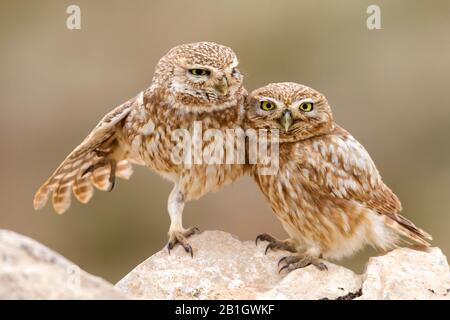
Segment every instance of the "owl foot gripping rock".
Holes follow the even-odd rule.
[[[278,265],[279,266],[285,263],[286,264],[279,269],[279,273],[286,269],[289,272],[296,269],[303,268],[310,265],[314,265],[316,267],[320,270],[327,270],[326,265],[318,259],[311,256],[298,254],[300,255],[286,256],[279,260]],[[291,252],[296,254],[297,251],[294,239],[279,240],[270,235],[266,233],[264,233],[257,236],[255,242],[257,246],[258,241],[267,241],[270,243],[266,246],[265,253],[266,255],[269,250],[283,250]]]
[[[285,263],[286,264],[279,269],[280,274],[283,270],[287,270],[289,272],[298,269],[306,267],[310,265],[314,266],[318,269],[322,271],[324,270],[328,270],[327,266],[319,259],[311,256],[305,255],[295,255],[289,256],[284,257],[279,260],[278,265],[279,266]]]
[[[183,231],[179,231],[169,232],[169,240],[167,246],[167,247],[169,254],[176,244],[180,244],[184,249],[187,253],[189,253],[193,258],[193,250],[191,246],[187,241],[187,237],[188,238],[193,235],[196,234],[200,233],[200,230],[196,227],[192,227],[188,229]]]
[[[270,243],[266,246],[265,253],[266,255],[269,250],[283,250],[291,252],[296,252],[295,245],[292,239],[280,240],[277,239],[270,235],[266,233],[262,233],[264,234],[261,234],[256,237],[255,244],[258,245],[258,241],[266,241]]]

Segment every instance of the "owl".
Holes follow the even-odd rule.
[[[293,254],[282,258],[279,263],[280,269],[290,271],[310,265],[314,265],[321,270],[327,269],[324,259],[338,259],[352,254],[366,245],[370,245],[381,250],[388,250],[396,246],[401,239],[425,246],[429,246],[430,235],[418,228],[410,221],[399,214],[402,208],[399,199],[383,181],[374,163],[365,148],[348,132],[334,122],[332,112],[326,98],[320,93],[309,87],[294,83],[274,83],[253,91],[249,96],[246,103],[246,126],[250,128],[272,130],[278,132],[279,144],[279,163],[278,172],[273,175],[262,175],[260,169],[265,165],[256,163],[251,165],[250,173],[269,202],[273,211],[290,237],[285,240],[278,240],[267,233],[257,236],[256,241],[268,241],[266,252],[271,249],[287,250]]]
[[[179,243],[192,257],[193,251],[186,238],[197,232],[197,228],[184,228],[182,222],[182,214],[185,203],[191,200],[199,198],[209,192],[215,191],[239,178],[244,172],[244,164],[227,164],[219,161],[214,163],[202,161],[202,153],[212,142],[193,135],[199,127],[203,132],[209,129],[221,132],[227,129],[241,128],[245,114],[244,103],[247,93],[243,85],[243,76],[237,68],[238,60],[233,50],[225,46],[210,42],[201,42],[181,45],[173,48],[158,61],[150,87],[108,113],[77,148],[73,150],[44,184],[39,189],[34,198],[34,209],[43,208],[51,193],[54,210],[61,214],[69,208],[71,201],[71,191],[81,203],[89,202],[94,192],[94,187],[106,191],[112,190],[116,177],[128,179],[132,173],[132,164],[144,165],[175,184],[168,198],[168,212],[170,217],[169,240],[167,246],[169,251]],[[185,139],[192,137],[187,146],[195,146],[194,151],[185,150],[184,154],[198,155],[192,162],[188,157],[181,156],[187,161],[178,161],[174,151],[180,144],[179,131],[190,134]]]

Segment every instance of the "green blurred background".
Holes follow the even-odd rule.
[[[403,201],[405,215],[434,236],[433,244],[450,253],[450,106],[448,97],[450,89],[450,1],[274,1],[137,1],[1,1],[0,5],[0,83],[1,103],[0,130],[1,137],[0,226],[30,236],[64,255],[90,272],[116,282],[135,266],[165,245],[169,223],[165,202],[172,186],[145,168],[137,168],[131,181],[119,180],[113,193],[98,192],[87,206],[74,201],[71,209],[62,216],[55,215],[50,206],[39,212],[32,211],[33,193],[64,158],[86,135],[104,114],[149,85],[155,64],[164,53],[177,44],[203,40],[215,41],[232,47],[240,58],[240,69],[244,73],[246,86],[250,90],[270,82],[293,81],[309,85],[324,93],[332,105],[337,122],[349,130],[368,149],[387,183]],[[253,240],[258,233],[269,232],[281,238],[285,238],[285,233],[250,179],[244,178],[231,186],[187,205],[184,216],[184,226],[197,226],[203,229],[220,229],[237,235],[242,239]],[[72,32],[66,28],[66,7],[74,3],[81,7],[82,30]],[[369,31],[366,27],[366,9],[371,3],[381,6],[382,30]],[[373,251],[368,250],[341,263],[359,272]]]

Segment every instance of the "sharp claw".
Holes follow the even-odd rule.
[[[279,267],[281,263],[285,261],[286,259],[287,261],[287,257],[282,257],[278,262],[277,266]]]
[[[114,177],[111,181],[110,179],[110,186],[107,191],[110,192],[114,189],[115,183],[115,179]]]
[[[193,259],[193,250],[191,246],[187,241],[186,238],[195,233],[196,232],[200,232],[200,229],[196,227],[193,227],[184,232],[176,232],[170,235],[169,238],[169,242],[167,243],[167,247],[169,254],[172,249],[177,245],[178,245],[182,246],[185,251],[186,252],[190,254]]]
[[[265,256],[269,250],[270,248],[271,250],[271,244],[269,243],[266,247],[265,252]]]
[[[283,270],[288,268],[288,265],[284,265],[284,266],[280,268],[278,273],[279,273],[280,275]]]
[[[328,271],[328,267],[323,263],[319,263],[317,264],[314,265],[320,270],[323,271]]]
[[[267,234],[260,234],[256,237],[255,242],[257,246],[258,242],[259,241],[270,241],[264,236]]]
[[[187,244],[183,245],[183,247],[187,253],[191,253],[190,254],[193,259],[193,251],[191,246]]]

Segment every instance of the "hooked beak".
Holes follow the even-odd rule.
[[[285,130],[285,132],[288,132],[293,123],[293,119],[292,114],[289,110],[285,110],[279,122]]]
[[[228,91],[228,87],[229,87],[227,78],[225,77],[227,76],[223,76],[222,78],[218,80],[214,86],[215,90],[221,94],[222,95],[227,95]]]

